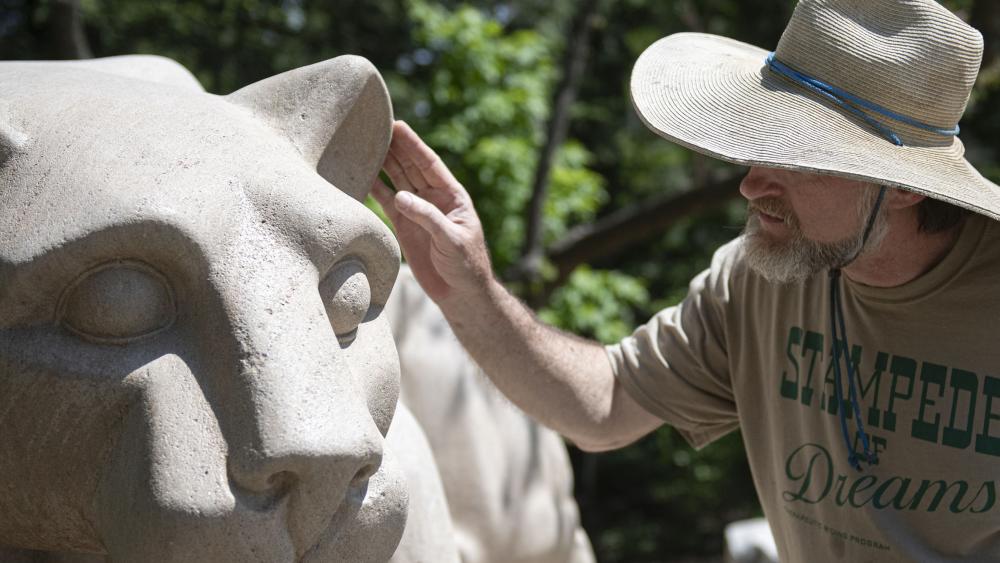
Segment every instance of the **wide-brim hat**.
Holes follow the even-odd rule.
[[[709,34],[681,33],[662,38],[644,51],[635,64],[630,82],[633,104],[644,123],[660,136],[707,155],[743,165],[785,168],[852,178],[908,190],[963,207],[1000,220],[1000,187],[985,179],[964,157],[964,146],[955,135],[941,132],[957,128],[980,67],[983,42],[980,33],[933,0],[800,0],[772,58],[784,71],[768,63],[769,51],[745,43]],[[821,91],[803,82],[832,88]]]

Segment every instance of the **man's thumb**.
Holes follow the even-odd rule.
[[[435,206],[429,202],[407,191],[399,191],[395,197],[395,206],[398,211],[425,230],[435,239],[445,236],[451,224],[447,217]]]

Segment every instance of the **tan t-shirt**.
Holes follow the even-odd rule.
[[[968,219],[952,251],[932,271],[902,286],[882,290],[844,280],[842,293],[848,341],[860,381],[859,395],[863,420],[880,462],[859,472],[850,466],[834,396],[829,314],[829,278],[824,272],[798,284],[771,285],[745,266],[740,238],[718,250],[709,269],[694,279],[684,302],[661,312],[618,345],[607,347],[617,378],[642,406],[679,430],[697,448],[740,426],[742,430],[755,484],[783,561],[1000,561],[1000,504],[997,497],[1000,461],[1000,224],[976,215]],[[860,451],[853,417],[849,418],[850,439]],[[842,363],[845,400],[848,379]]]

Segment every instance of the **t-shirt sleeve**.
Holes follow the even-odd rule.
[[[677,429],[693,447],[700,448],[728,433],[739,425],[729,366],[726,333],[726,314],[730,297],[729,286],[734,243],[729,244],[717,251],[710,268],[692,279],[687,297],[679,304],[661,311],[647,323],[617,344],[606,347],[615,375],[627,392],[644,408]]]

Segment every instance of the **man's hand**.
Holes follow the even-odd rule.
[[[461,343],[505,395],[531,416],[565,435],[583,447],[596,450],[620,446],[632,441],[660,425],[662,421],[645,411],[621,388],[602,345],[567,335],[539,322],[530,310],[503,288],[493,275],[481,225],[468,194],[433,151],[404,123],[397,120],[384,168],[399,191],[395,194],[377,179],[372,192],[396,227],[396,233],[414,275],[428,294],[441,308]]]
[[[493,277],[491,265],[481,225],[468,192],[455,178],[435,152],[403,121],[395,121],[393,128],[392,142],[383,167],[398,191],[394,194],[379,178],[375,180],[372,193],[393,223],[404,254],[415,276],[430,297],[442,307],[448,302],[461,301],[464,296],[485,291]]]

